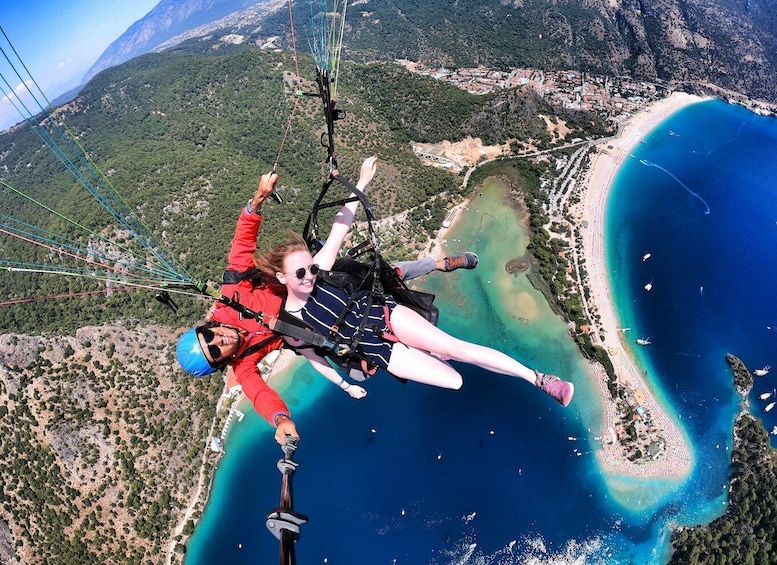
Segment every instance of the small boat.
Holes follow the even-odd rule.
[[[771,397],[773,393],[771,392],[765,392],[761,394],[760,393],[759,398],[761,401],[766,400],[770,397]]]
[[[777,406],[777,402],[773,402],[775,401],[771,402],[764,407],[763,412],[768,412],[773,409],[776,404]]]
[[[651,256],[651,253],[647,253],[642,257],[642,261],[644,262],[648,260]]]
[[[651,282],[645,285],[644,288],[645,290],[649,292],[652,288],[653,287],[653,283],[651,280]]]
[[[636,340],[637,345],[646,346],[651,344],[649,336],[648,338],[640,338]]]
[[[772,366],[768,365],[754,371],[754,374],[759,377],[764,376],[769,373],[771,367]]]
[[[775,426],[774,426],[771,432],[772,435],[777,435],[777,425]]]

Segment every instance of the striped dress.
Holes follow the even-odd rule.
[[[328,336],[331,329],[347,306],[350,296],[343,290],[318,280],[305,305],[300,311],[301,318],[315,330]],[[393,342],[383,339],[383,332],[388,331],[382,302],[374,301],[368,313],[365,328],[357,348],[359,356],[383,369],[387,369],[391,354]],[[362,321],[369,291],[360,291],[336,333],[347,342],[352,338]],[[384,300],[391,312],[396,305],[394,299],[387,295]]]

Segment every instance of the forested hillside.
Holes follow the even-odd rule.
[[[568,0],[560,3],[543,0],[471,0],[419,2],[415,0],[373,0],[350,5],[345,56],[358,61],[390,60],[405,58],[432,66],[463,67],[483,66],[493,68],[529,67],[539,69],[573,69],[617,76],[624,75],[706,91],[710,85],[771,102],[777,101],[773,86],[777,81],[777,4],[768,0],[653,0],[646,2],[631,0]],[[263,33],[285,33],[288,28],[288,15],[281,10],[263,24]]]

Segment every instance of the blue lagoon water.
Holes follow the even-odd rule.
[[[470,249],[481,255],[478,270],[426,277],[422,287],[437,294],[442,327],[451,333],[502,349],[530,365],[574,379],[577,387],[576,401],[566,410],[523,382],[460,365],[465,385],[456,392],[411,383],[403,385],[384,373],[367,382],[368,397],[357,402],[325,382],[302,363],[282,395],[289,401],[303,438],[295,457],[301,464],[293,478],[295,509],[311,517],[295,547],[298,564],[501,564],[534,563],[641,564],[666,562],[669,524],[707,522],[724,511],[729,470],[732,423],[739,406],[724,357],[728,351],[737,355],[752,369],[777,362],[777,304],[772,298],[777,272],[777,122],[715,100],[687,107],[650,133],[621,167],[608,204],[606,233],[608,266],[621,322],[636,337],[650,337],[652,345],[634,351],[653,388],[693,443],[695,467],[688,479],[677,483],[604,477],[595,457],[595,436],[602,432],[602,406],[585,364],[567,336],[565,324],[554,315],[523,275],[507,275],[504,263],[525,253],[526,237],[497,185],[483,190],[450,233],[446,248],[453,252]],[[279,505],[280,475],[274,464],[282,455],[267,426],[245,405],[246,419],[232,427],[216,476],[208,505],[187,549],[186,565],[275,563],[278,559],[278,541],[265,529],[266,514]],[[777,367],[774,373],[757,380],[751,400],[753,412],[762,413],[757,394],[777,387]],[[614,483],[633,492],[629,502],[612,490]],[[768,429],[777,424],[777,411],[763,416]]]

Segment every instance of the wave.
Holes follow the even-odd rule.
[[[651,167],[657,168],[664,172],[668,175],[684,188],[690,194],[701,202],[705,207],[705,214],[708,215],[711,213],[710,207],[702,197],[692,190],[684,183],[669,171],[659,165],[651,162],[644,159],[639,159],[640,163],[646,166]]]
[[[613,557],[611,550],[598,538],[583,541],[569,540],[565,546],[554,550],[550,549],[542,537],[534,537],[511,541],[504,547],[490,554],[483,553],[472,535],[460,540],[452,549],[444,551],[441,559],[432,558],[431,565],[611,565]]]
[[[750,120],[752,116],[748,116],[740,125],[735,135],[731,138],[717,145],[711,149],[706,153],[705,157],[709,157],[712,153],[717,151],[723,147],[729,144],[736,142],[739,138],[743,129],[747,124]]]

